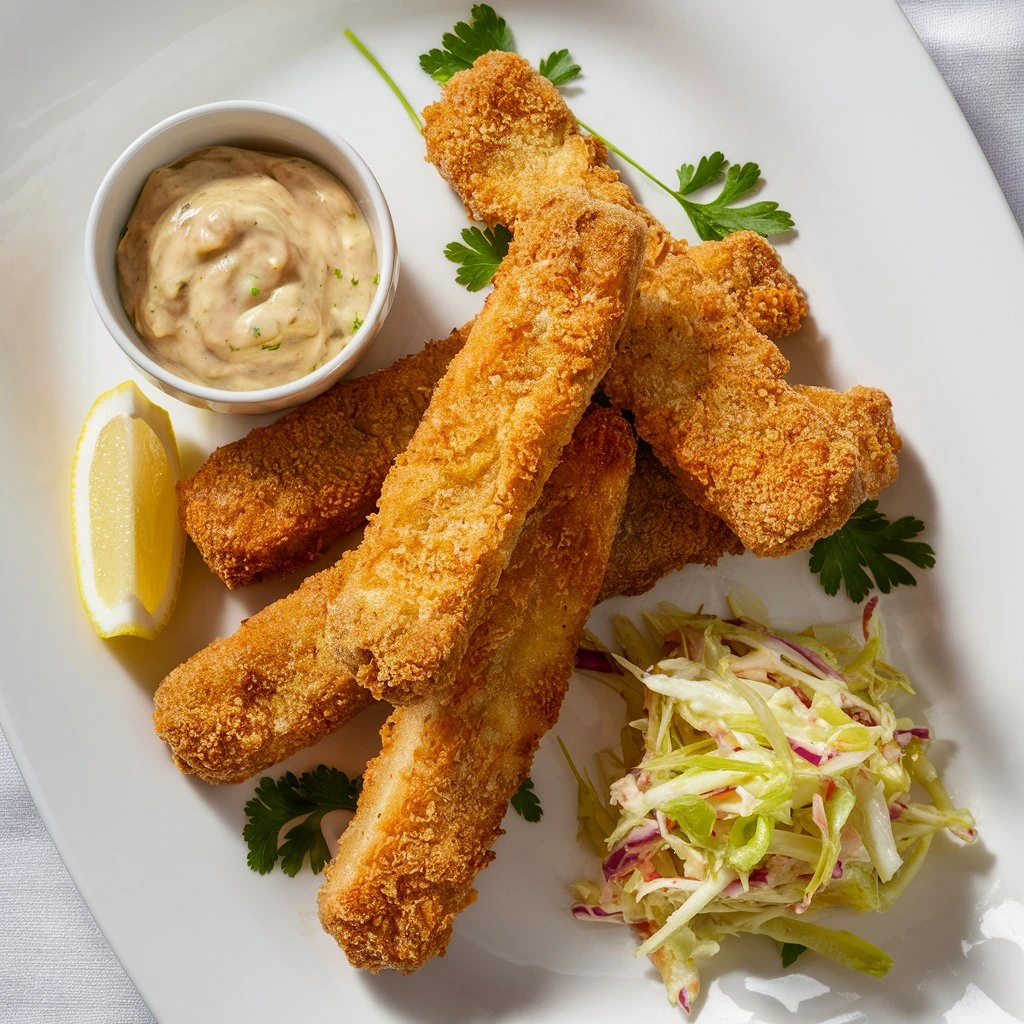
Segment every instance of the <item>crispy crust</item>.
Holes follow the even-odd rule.
[[[596,596],[623,502],[633,459],[632,432],[618,414],[602,408],[587,414],[546,486],[461,665],[450,704],[431,697],[396,710],[382,730],[383,751],[366,769],[358,811],[342,837],[319,894],[320,919],[355,966],[377,971],[385,967],[411,972],[446,950],[455,916],[476,898],[473,880],[494,856],[492,849],[509,801],[529,769],[539,740],[557,720],[582,630]]]
[[[667,574],[689,564],[715,565],[723,554],[740,554],[743,549],[741,543],[722,521],[687,499],[680,490],[677,482],[642,441],[637,448],[636,468],[630,483],[624,512],[612,548],[607,571],[600,592],[599,601],[621,594],[636,595],[648,590]]]
[[[794,277],[786,270],[776,249],[763,237],[751,231],[737,231],[718,241],[708,241],[689,248],[688,253],[704,277],[714,282],[736,298],[739,310],[753,328],[773,341],[784,339],[799,330],[808,311],[806,299]]]
[[[174,762],[183,772],[196,774],[208,783],[240,782],[323,738],[373,702],[370,694],[355,682],[354,671],[325,650],[322,640],[328,601],[336,596],[347,569],[347,555],[337,565],[308,578],[296,592],[274,603],[243,622],[233,636],[215,641],[170,673],[155,691],[154,724],[157,734],[169,744]]]
[[[870,491],[862,475],[854,422],[837,423],[831,409],[781,380],[789,365],[775,345],[751,326],[732,293],[701,272],[698,261],[636,202],[615,172],[603,165],[604,149],[594,139],[583,136],[559,92],[517,55],[494,52],[479,58],[473,68],[455,75],[444,87],[441,100],[424,110],[426,152],[475,217],[514,225],[530,212],[552,182],[575,185],[645,216],[649,227],[645,268],[637,298],[603,389],[614,404],[633,411],[636,427],[693,500],[726,521],[746,546],[761,556],[781,556],[807,546],[841,526]]]
[[[372,696],[355,679],[355,667],[340,663],[322,644],[329,603],[338,598],[347,569],[344,561],[307,579],[298,590],[245,620],[233,636],[215,641],[170,673],[155,692],[154,726],[180,769],[211,783],[238,783],[298,751],[317,742],[372,703]],[[619,593],[636,594],[651,588],[664,574],[688,563],[714,564],[722,554],[739,551],[739,544],[723,524],[687,500],[671,477],[644,445],[640,445],[623,514],[600,593],[601,600]],[[563,461],[568,464],[574,449],[569,449]]]
[[[337,538],[361,526],[376,507],[384,480],[396,454],[408,445],[436,384],[473,326],[469,323],[446,339],[431,342],[420,352],[366,377],[340,382],[325,395],[234,442],[217,449],[192,477],[178,485],[180,518],[210,569],[232,588],[303,568]],[[732,294],[749,320],[769,337],[780,338],[797,330],[807,307],[798,285],[780,262],[777,252],[759,235],[739,231],[719,242],[707,242],[688,250],[703,274]],[[685,511],[686,499],[680,495],[681,514],[670,508],[669,521],[647,524],[646,533],[654,540],[666,535],[680,553],[697,540],[671,534],[676,527],[684,529],[694,514]],[[675,565],[676,557],[653,559],[648,575],[659,562]],[[635,583],[625,585],[623,592],[634,593]],[[651,515],[663,506],[656,502]]]
[[[445,339],[430,342],[423,351],[374,374],[340,382],[323,395],[237,441],[216,450],[191,478],[178,483],[179,514],[184,527],[195,543],[207,564],[231,588],[307,566],[336,539],[364,525],[367,516],[374,511],[383,481],[396,455],[404,448],[426,408],[435,385],[468,332],[464,327]]]
[[[357,677],[377,696],[398,704],[447,688],[516,543],[526,517],[610,363],[636,287],[644,238],[643,223],[620,207],[597,201],[578,189],[557,191],[521,222],[486,303],[463,349],[454,357],[410,443],[385,480],[378,512],[370,521],[337,601],[329,608],[328,637],[342,660],[361,665]]]

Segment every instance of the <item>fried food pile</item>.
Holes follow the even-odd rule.
[[[559,91],[515,53],[491,52],[444,85],[441,99],[424,110],[426,153],[475,218],[515,229],[554,187],[572,185],[643,215],[649,227],[641,285],[603,390],[615,406],[631,411],[636,429],[694,502],[723,519],[748,549],[761,556],[781,556],[806,547],[839,529],[858,506],[895,478],[898,441],[886,395],[862,388],[820,403],[817,392],[793,388],[782,378],[790,366],[777,347],[753,326],[734,297],[701,270],[701,262],[642,206],[606,162],[601,142],[582,133]]]
[[[474,878],[489,862],[509,800],[527,774],[539,741],[557,719],[585,622],[598,599],[642,592],[687,563],[715,564],[724,553],[786,554],[836,530],[863,500],[894,479],[899,441],[885,393],[864,387],[844,393],[786,383],[787,362],[774,343],[797,331],[808,309],[801,290],[767,241],[747,231],[692,247],[671,237],[606,165],[602,144],[582,135],[558,91],[514,54],[490,53],[453,78],[425,114],[427,154],[476,217],[514,227],[514,239],[477,318],[385,370],[348,382],[216,452],[178,489],[182,521],[209,567],[231,588],[303,568],[342,536],[367,524],[360,546],[170,672],[155,694],[154,725],[180,769],[211,783],[243,781],[326,736],[379,698],[395,706],[382,731],[383,749],[366,769],[362,797],[319,893],[320,920],[356,967],[412,971],[447,948],[454,917],[475,898]]]

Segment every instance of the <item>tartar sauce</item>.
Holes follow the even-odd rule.
[[[118,247],[117,258],[122,303],[157,363],[197,383],[233,390],[262,389],[295,380],[323,364],[346,346],[363,322],[379,280],[374,242],[367,222],[348,191],[327,171],[304,159],[221,146],[198,151],[154,172],[147,180]]]

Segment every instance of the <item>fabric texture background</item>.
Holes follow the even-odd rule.
[[[152,1024],[152,1015],[110,949],[71,880],[38,815],[4,737],[0,737],[0,1021],[21,1024]],[[1024,2],[1020,0],[899,0],[969,121],[997,177],[1018,222],[1024,229]]]

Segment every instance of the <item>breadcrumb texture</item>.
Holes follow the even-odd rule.
[[[347,570],[348,554],[338,564],[307,579],[298,590],[247,619],[233,636],[215,641],[173,671],[162,681],[155,694],[154,726],[158,735],[169,745],[176,766],[211,783],[240,782],[325,737],[373,702],[372,696],[356,682],[354,672],[323,646],[328,601],[335,597]]]
[[[737,231],[718,241],[708,241],[688,248],[687,252],[703,276],[712,281],[735,298],[739,310],[753,328],[774,342],[798,332],[808,311],[806,299],[796,280],[784,266],[776,249],[762,236],[750,231]]]
[[[463,327],[448,338],[429,343],[422,352],[369,375],[339,382],[324,394],[237,441],[217,449],[191,477],[177,484],[181,522],[211,570],[232,588],[305,567],[338,538],[364,525],[368,515],[374,511],[383,481],[396,455],[406,446],[426,408],[434,386],[469,331]]]
[[[666,575],[688,564],[715,565],[723,554],[740,554],[743,549],[742,544],[722,521],[686,498],[675,479],[654,456],[647,445],[641,442],[637,448],[636,468],[629,486],[625,508],[612,548],[607,570],[600,592],[599,601],[621,594],[634,595],[647,591]]]
[[[574,185],[644,216],[648,225],[646,256],[639,294],[621,338],[617,356],[601,387],[615,405],[633,412],[635,427],[692,500],[725,521],[747,548],[762,556],[781,556],[806,547],[841,527],[862,501],[874,493],[861,465],[862,441],[854,434],[863,417],[836,418],[837,406],[791,386],[782,378],[790,366],[777,347],[746,318],[751,309],[779,335],[797,320],[797,309],[774,316],[757,301],[742,309],[735,294],[704,273],[684,242],[675,240],[634,198],[605,161],[603,145],[582,134],[558,90],[515,54],[491,52],[444,85],[441,99],[424,110],[426,155],[452,185],[473,217],[516,227],[555,185]],[[862,399],[874,407],[889,402],[884,393],[865,389],[843,407],[847,411]],[[893,429],[886,439],[893,468],[900,440]]]
[[[306,580],[298,590],[245,620],[233,636],[215,641],[170,673],[155,692],[154,726],[167,745],[178,768],[211,783],[236,783],[256,775],[299,750],[315,744],[373,702],[372,694],[356,681],[355,667],[341,662],[322,644],[328,605],[339,597],[347,567],[344,560]],[[687,500],[669,474],[641,443],[622,516],[600,592],[600,598],[645,592],[664,575],[688,563],[715,564],[722,554],[738,552],[741,546],[724,524]],[[572,460],[576,447],[568,448],[563,461]]]
[[[396,710],[382,729],[383,750],[367,768],[357,813],[343,834],[319,894],[320,920],[354,965],[376,972],[387,967],[410,973],[446,950],[455,916],[475,899],[474,878],[490,861],[508,803],[530,768],[539,740],[557,720],[582,631],[599,588],[633,464],[633,437],[628,425],[611,409],[598,409],[583,418],[561,464],[552,473],[464,659],[449,704],[432,697]]]
[[[210,569],[232,588],[300,569],[314,560],[333,540],[361,526],[377,504],[381,487],[396,454],[408,445],[435,385],[470,332],[471,322],[445,339],[428,343],[423,350],[369,376],[341,382],[313,402],[215,451],[192,477],[178,485],[180,518]],[[705,242],[688,250],[703,274],[733,295],[747,319],[769,337],[779,339],[797,331],[807,307],[802,293],[769,242],[752,232],[737,232],[720,241]],[[669,522],[648,524],[652,540],[685,525],[686,519],[673,514]],[[677,540],[683,551],[688,543],[681,535]],[[663,506],[652,505],[652,515]]]
[[[447,688],[516,543],[525,520],[610,363],[634,293],[642,258],[645,230],[641,220],[619,206],[601,202],[579,189],[561,189],[541,202],[520,222],[495,284],[461,351],[453,358],[409,444],[385,479],[378,513],[371,518],[339,596],[328,612],[328,639],[344,662],[360,664],[357,678],[377,696],[398,704]]]

